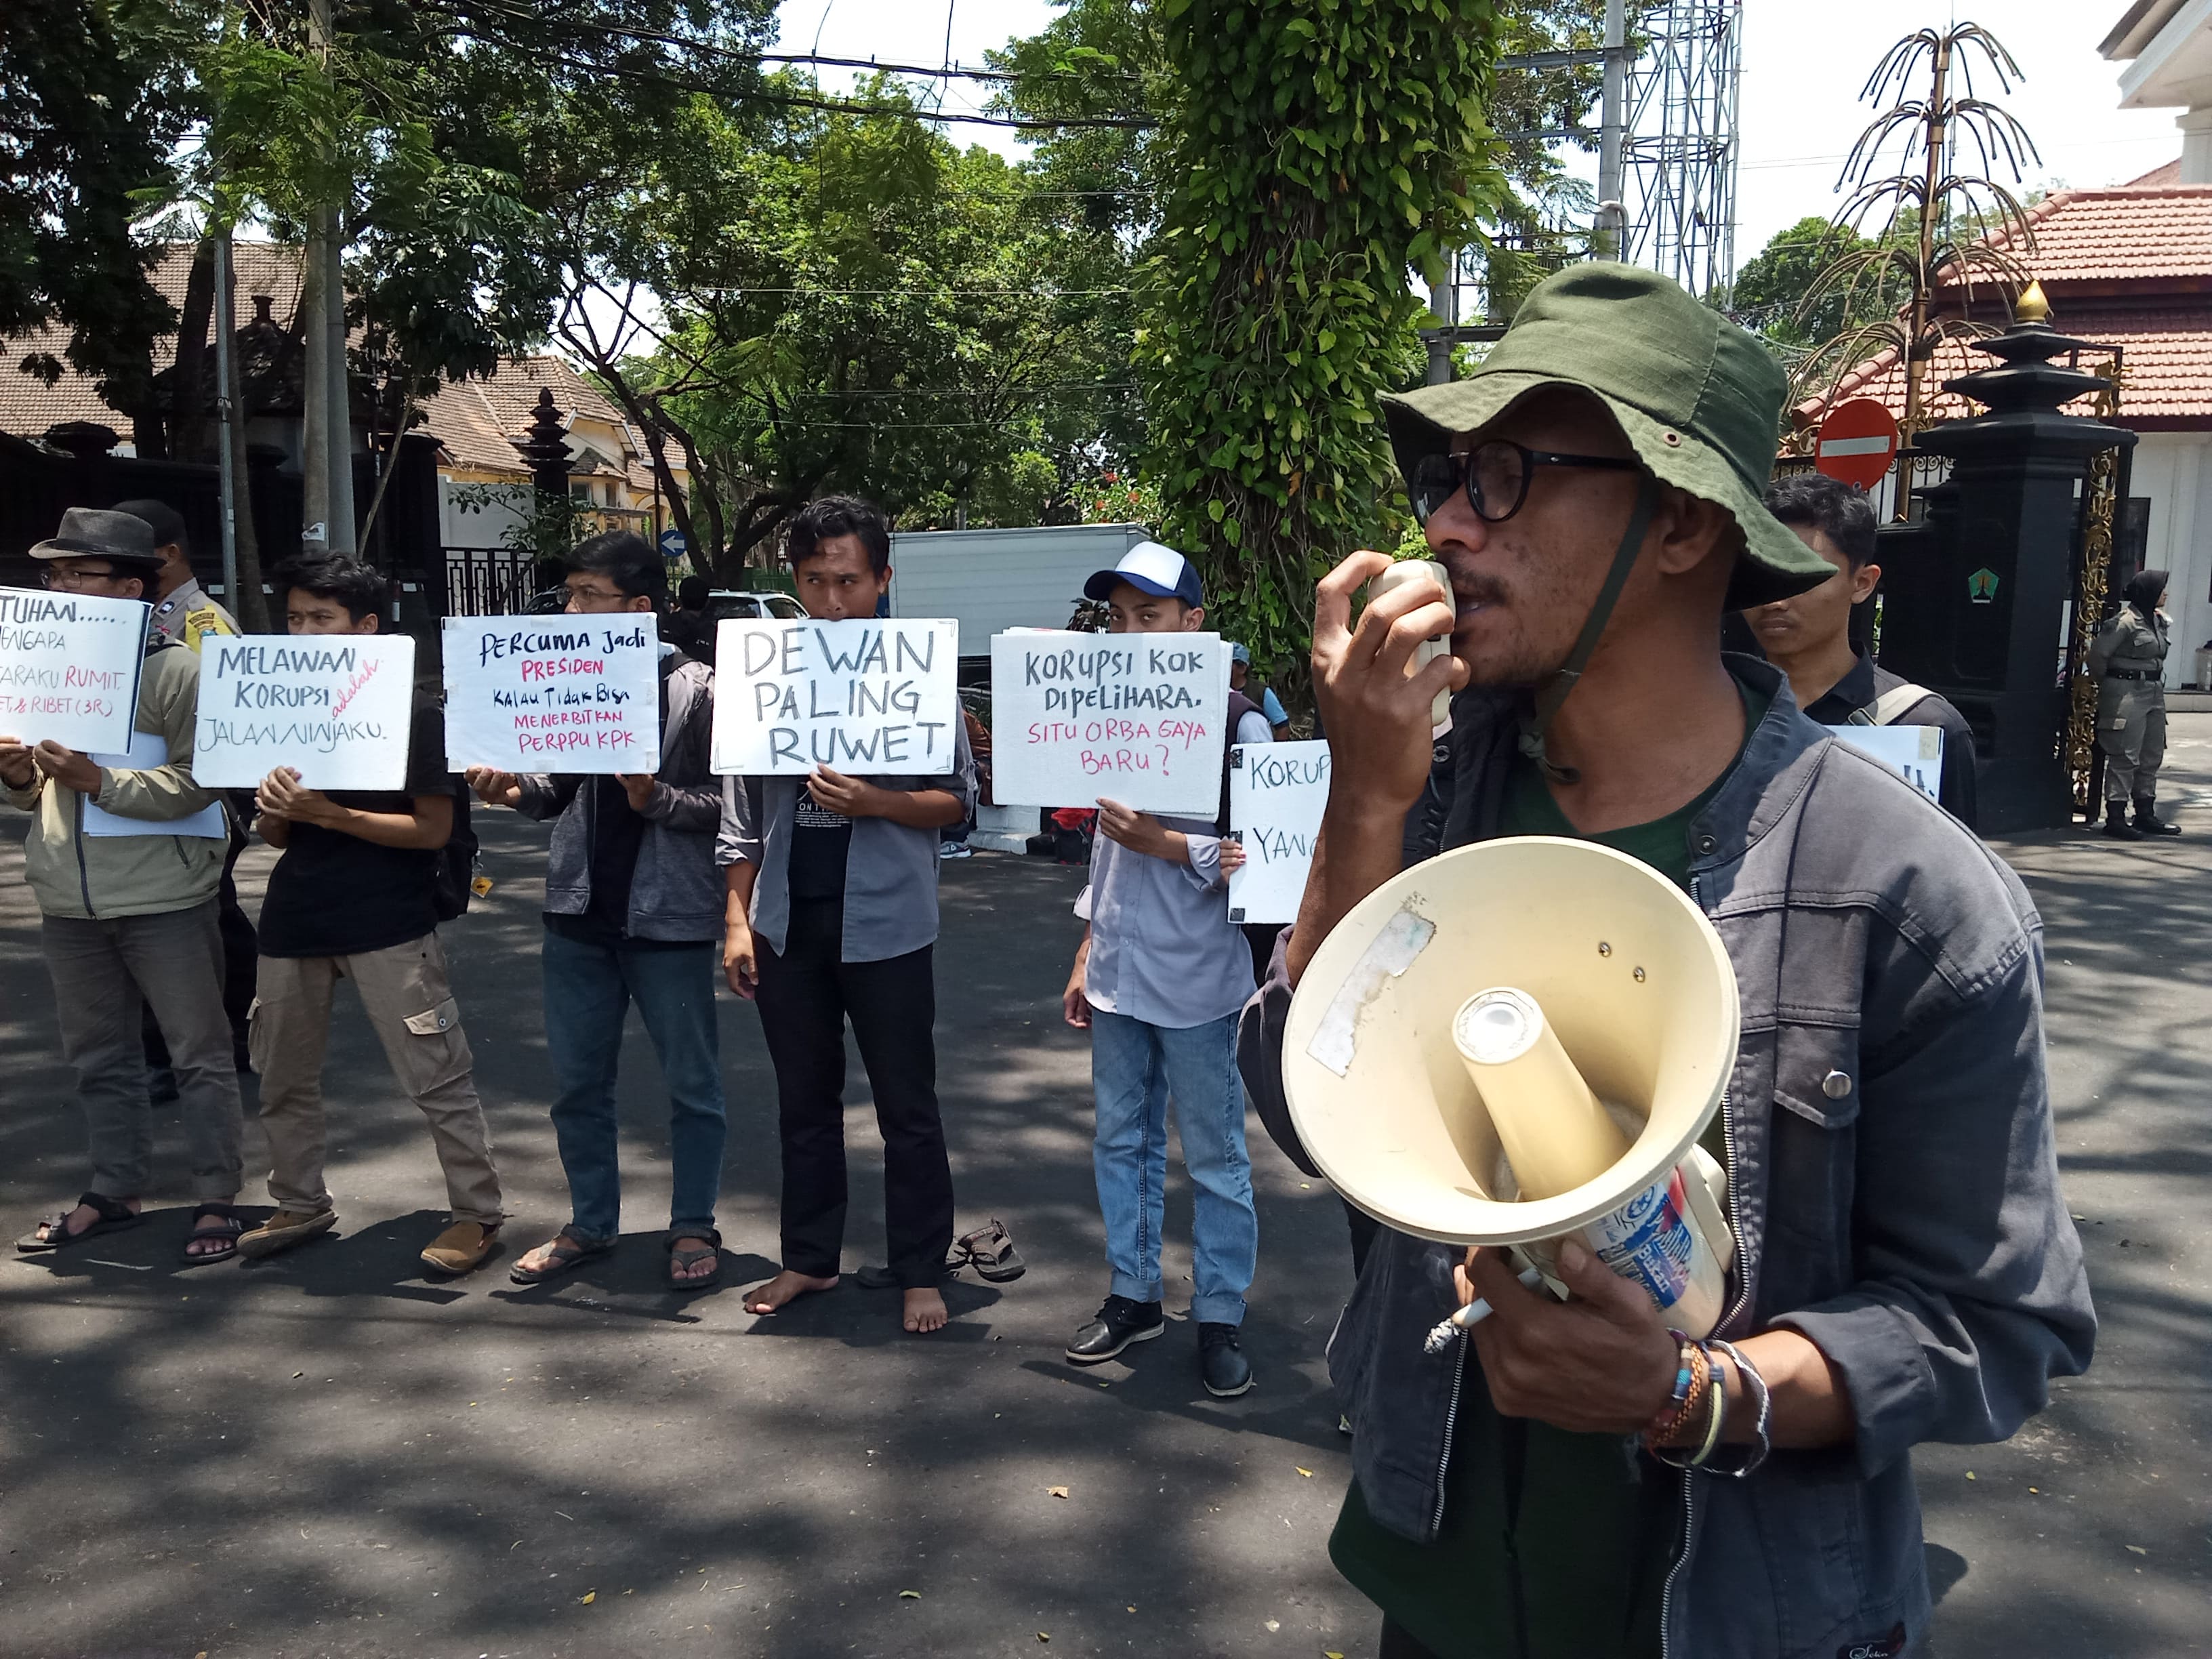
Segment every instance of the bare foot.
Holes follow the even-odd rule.
[[[79,1205],[70,1211],[64,1218],[58,1235],[72,1240],[100,1219],[100,1212],[88,1205]],[[40,1223],[35,1231],[40,1242],[52,1241],[58,1235],[57,1230],[51,1220]],[[119,1200],[134,1214],[140,1212],[143,1201],[136,1197]]]
[[[910,1334],[928,1334],[942,1328],[949,1320],[948,1310],[939,1291],[933,1287],[914,1287],[902,1290],[904,1328]]]
[[[747,1295],[744,1304],[746,1312],[757,1315],[771,1315],[803,1295],[834,1290],[839,1281],[837,1276],[812,1277],[786,1269]]]

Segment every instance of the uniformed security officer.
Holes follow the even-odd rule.
[[[2169,646],[2170,624],[2160,608],[2169,577],[2166,570],[2144,569],[2125,584],[2123,605],[2100,629],[2087,656],[2087,672],[2100,684],[2097,719],[2099,744],[2105,757],[2106,835],[2136,841],[2146,835],[2179,835],[2179,825],[2159,819],[2155,813],[2156,777],[2164,756],[2166,722],[2162,672]],[[2134,816],[2130,823],[2124,810],[2131,799]]]

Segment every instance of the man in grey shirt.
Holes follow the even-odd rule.
[[[1253,1383],[1238,1339],[1256,1260],[1257,1227],[1235,1048],[1237,1013],[1255,987],[1249,946],[1228,918],[1226,878],[1242,853],[1205,820],[1155,817],[1103,799],[1091,883],[1077,906],[1088,925],[1063,996],[1066,1023],[1091,1032],[1097,1121],[1093,1158],[1110,1272],[1109,1294],[1095,1318],[1079,1330],[1065,1352],[1071,1364],[1098,1364],[1163,1331],[1161,1254],[1168,1097],[1174,1095],[1184,1161],[1194,1186],[1192,1319],[1199,1325],[1202,1382],[1217,1398],[1243,1395]],[[1110,603],[1113,633],[1198,632],[1205,624],[1198,574],[1180,553],[1146,542],[1086,584],[1085,597]]]
[[[836,1287],[848,1194],[843,1132],[844,1028],[849,1019],[866,1068],[885,1149],[884,1185],[890,1271],[903,1291],[902,1326],[913,1334],[939,1330],[948,1318],[939,1287],[951,1238],[955,1201],[934,1081],[933,945],[938,930],[937,860],[941,831],[965,820],[976,796],[975,769],[963,726],[954,725],[953,770],[942,775],[849,777],[823,766],[806,777],[726,776],[717,855],[727,881],[724,967],[732,991],[759,1004],[764,1036],[777,1077],[782,1173],[781,1272],[746,1297],[748,1312],[770,1315],[799,1296]],[[875,507],[854,498],[831,496],[811,503],[792,520],[786,546],[801,602],[813,618],[835,621],[872,617],[890,581],[888,523]]]

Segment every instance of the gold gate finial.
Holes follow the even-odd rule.
[[[2013,308],[2014,325],[2047,324],[2051,313],[2051,307],[2039,281],[2032,281],[2014,302]]]

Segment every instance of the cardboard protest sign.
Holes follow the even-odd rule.
[[[155,820],[130,817],[107,811],[88,797],[81,804],[82,833],[88,837],[134,837],[170,836],[227,840],[228,830],[221,803],[213,801],[199,811],[179,819]],[[89,758],[105,769],[143,770],[162,767],[169,763],[167,738],[158,733],[133,732],[127,751],[89,754]]]
[[[397,790],[405,783],[413,702],[414,640],[404,635],[209,637],[203,647],[193,770],[196,781],[210,787],[252,787],[278,765],[296,769],[304,785],[315,789]]]
[[[1933,800],[1939,799],[1944,732],[1934,726],[1873,726],[1845,725],[1826,727],[1834,737],[1902,776]]]
[[[1230,753],[1231,830],[1246,849],[1247,863],[1231,875],[1229,884],[1230,921],[1238,923],[1285,923],[1296,921],[1328,793],[1331,762],[1328,744],[1316,740],[1232,745]]]
[[[1087,806],[1103,797],[1155,814],[1213,819],[1219,807],[1231,653],[1218,635],[1199,633],[1112,635],[1039,630],[1005,632],[993,638],[993,797],[1000,805]]]
[[[837,622],[725,619],[718,626],[712,769],[718,774],[804,776],[820,765],[849,775],[938,775],[952,769],[960,719],[957,695],[957,623],[951,620],[860,619]]]
[[[447,617],[442,629],[447,757],[454,770],[478,764],[509,773],[649,774],[659,768],[659,632],[650,615],[626,612],[603,616]]]
[[[124,751],[131,744],[150,610],[143,602],[82,594],[0,587],[0,732],[31,744],[50,740],[79,751]]]

